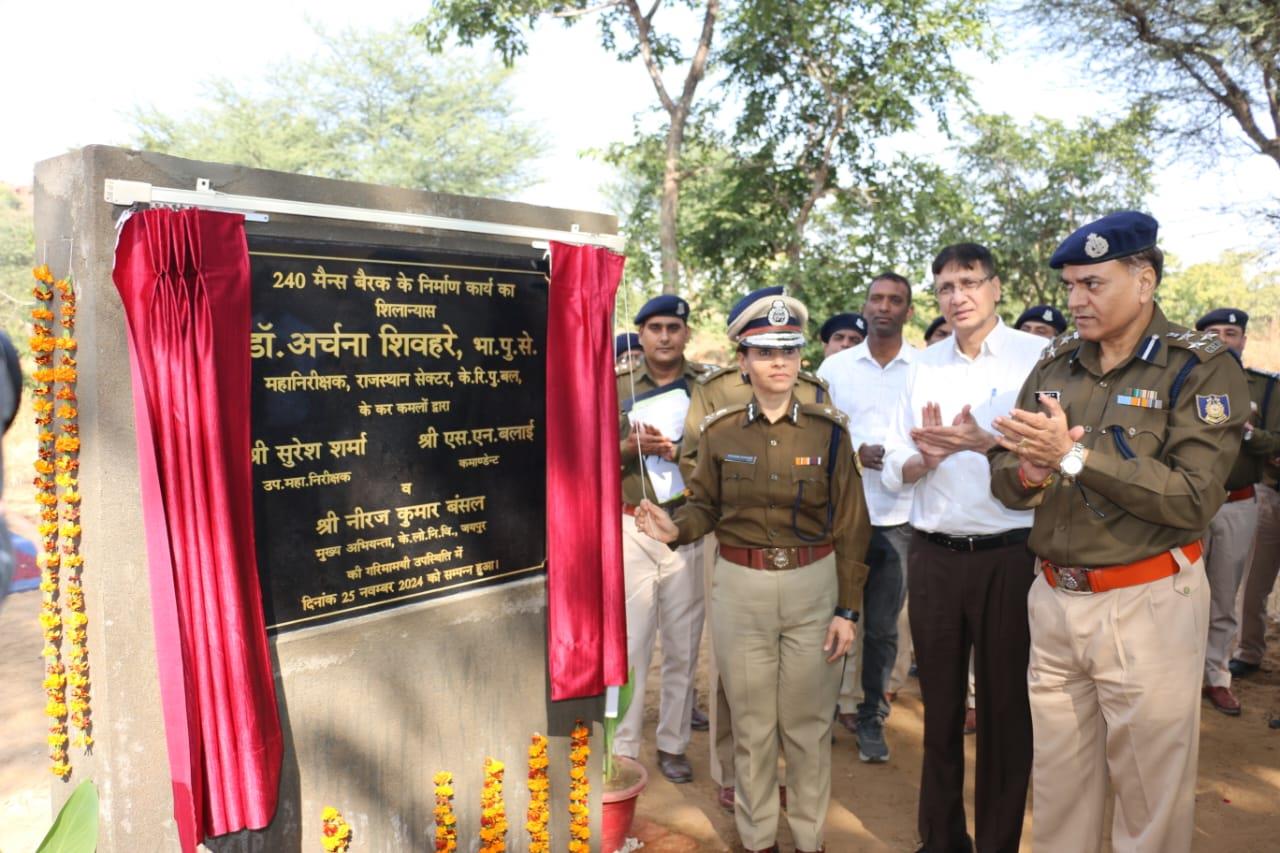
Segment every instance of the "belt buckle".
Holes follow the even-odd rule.
[[[764,548],[766,561],[772,563],[773,567],[777,570],[785,569],[790,564],[791,560],[788,548],[776,547]]]
[[[1092,586],[1089,579],[1087,569],[1076,567],[1064,567],[1054,566],[1055,572],[1059,583],[1063,588],[1073,592],[1087,593],[1092,591]]]

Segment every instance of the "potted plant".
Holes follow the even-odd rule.
[[[618,691],[618,706],[615,715],[610,716],[607,709],[603,724],[604,740],[604,786],[602,796],[602,832],[601,853],[614,853],[623,847],[632,825],[639,795],[647,783],[647,772],[641,763],[626,756],[616,756],[613,752],[613,741],[619,722],[625,715],[633,698],[633,671],[629,671],[627,681]]]

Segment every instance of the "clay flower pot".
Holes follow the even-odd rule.
[[[628,757],[614,756],[618,769],[617,778],[605,784],[602,796],[602,808],[601,853],[614,853],[623,846],[632,826],[638,798],[647,783],[647,770],[637,761]]]

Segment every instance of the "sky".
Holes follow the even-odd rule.
[[[178,115],[200,105],[201,83],[216,75],[251,83],[266,67],[289,57],[307,57],[318,45],[309,21],[331,30],[347,26],[376,28],[421,17],[430,0],[269,0],[222,0],[215,13],[197,17],[189,4],[143,0],[121,0],[113,4],[68,0],[58,3],[0,0],[0,81],[0,106],[9,121],[0,135],[0,182],[29,185],[35,162],[86,144],[125,144],[132,137],[128,111],[147,104]],[[539,182],[517,196],[517,200],[554,207],[610,212],[606,189],[613,172],[586,153],[632,136],[635,113],[655,103],[652,87],[640,63],[620,64],[601,49],[590,21],[567,29],[553,22],[533,34],[528,55],[518,61],[511,87],[520,115],[543,133],[549,149],[534,167]],[[1206,261],[1231,248],[1248,248],[1266,234],[1265,227],[1222,209],[1248,210],[1280,199],[1280,170],[1266,157],[1223,158],[1209,170],[1177,165],[1161,168],[1150,208],[1162,225],[1162,244],[1186,263]],[[1093,89],[1070,63],[1025,47],[1006,52],[996,63],[970,54],[961,58],[982,109],[1009,113],[1024,121],[1038,114],[1069,120],[1093,113],[1113,114],[1119,107],[1115,93]],[[904,144],[918,150],[943,152],[946,141],[928,133]]]

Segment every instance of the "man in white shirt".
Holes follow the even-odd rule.
[[[870,569],[864,592],[862,620],[855,650],[847,657],[837,710],[839,721],[857,736],[860,759],[865,762],[886,762],[890,753],[882,730],[891,706],[885,699],[886,683],[897,654],[899,614],[905,594],[905,571],[910,532],[907,522],[912,498],[911,486],[894,493],[883,488],[880,477],[890,419],[905,388],[910,364],[917,351],[903,341],[902,328],[913,312],[911,287],[906,277],[887,271],[871,281],[863,311],[870,335],[860,344],[827,357],[816,373],[828,382],[833,402],[848,416],[850,435],[863,467],[863,486],[873,531],[866,561]]]
[[[970,851],[974,844],[967,831],[964,804],[964,722],[970,649],[974,650],[977,690],[976,843],[982,853],[1018,850],[1032,759],[1032,733],[1026,681],[1029,644],[1026,598],[1034,576],[1034,558],[1026,547],[1032,513],[1009,510],[991,495],[987,450],[996,444],[991,420],[1010,411],[1047,342],[1005,326],[996,313],[1002,287],[988,249],[964,242],[944,248],[933,262],[934,294],[954,336],[916,354],[888,433],[881,482],[889,490],[915,484],[909,520],[913,529],[907,570],[911,630],[925,712],[924,748],[918,822],[923,851]]]

